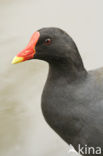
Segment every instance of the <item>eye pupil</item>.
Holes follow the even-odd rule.
[[[51,39],[49,38],[47,39],[45,39],[45,44],[48,45],[51,43]]]

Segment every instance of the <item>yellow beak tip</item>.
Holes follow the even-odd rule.
[[[14,57],[13,61],[12,59],[12,64],[16,64],[24,61],[24,58],[22,57],[16,57],[18,56]]]

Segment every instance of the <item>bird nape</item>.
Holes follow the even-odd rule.
[[[43,114],[45,119],[50,126],[55,132],[59,134],[59,136],[69,144],[72,144],[76,150],[80,153],[85,156],[97,156],[95,155],[103,156],[103,68],[91,71],[87,71],[84,66],[80,55],[77,47],[73,40],[67,33],[62,30],[58,28],[54,28],[43,28],[37,31],[33,34],[29,43],[26,48],[17,55],[13,60],[13,64],[21,62],[32,59],[38,59],[46,61],[49,63],[49,71],[47,80],[42,94],[42,98],[41,105]]]

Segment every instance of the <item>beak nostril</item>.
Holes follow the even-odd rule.
[[[27,53],[30,51],[28,50],[26,51],[24,52]]]
[[[25,50],[23,54],[24,56],[30,53],[29,49],[28,51],[27,49],[26,52]]]

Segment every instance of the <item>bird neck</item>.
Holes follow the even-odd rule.
[[[70,81],[74,81],[78,79],[82,79],[86,77],[87,73],[87,72],[84,67],[82,62],[78,64],[71,62],[67,60],[61,60],[57,61],[57,60],[51,63],[49,63],[49,71],[48,78],[51,78],[56,79],[61,78],[59,77],[65,78],[69,81],[72,82]]]

